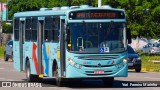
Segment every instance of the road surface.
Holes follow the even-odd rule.
[[[160,73],[149,72],[145,72],[137,73],[133,71],[129,71],[129,73],[128,77],[121,77],[115,78],[114,84],[112,88],[105,87],[103,86],[103,82],[100,80],[94,81],[96,80],[84,81],[82,83],[70,85],[68,87],[68,85],[63,87],[59,87],[55,85],[55,79],[47,78],[43,79],[42,83],[40,82],[36,82],[38,86],[39,84],[46,87],[30,87],[25,88],[15,87],[10,88],[8,87],[0,87],[0,90],[10,90],[8,89],[17,90],[29,90],[27,89],[33,90],[37,89],[42,90],[77,90],[81,90],[79,89],[86,90],[107,90],[105,89],[112,90],[160,90]],[[19,81],[23,81],[20,83],[26,83],[25,74],[24,72],[19,72],[15,70],[14,70],[13,66],[13,62],[10,61],[6,62],[5,63],[3,59],[0,59],[0,84],[5,81],[15,81],[15,83],[18,83]],[[151,87],[145,87],[143,87],[147,85]],[[156,85],[158,86],[159,84],[159,87],[156,87]],[[16,82],[17,80],[18,82]],[[68,83],[70,83],[69,81]],[[154,86],[152,87],[150,86]],[[1,86],[3,85],[0,85]]]

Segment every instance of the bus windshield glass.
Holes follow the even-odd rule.
[[[67,41],[68,51],[72,52],[83,53],[111,53],[122,52],[126,50],[125,37],[124,37],[126,33],[125,32],[125,23],[119,22],[107,22],[103,23],[70,23],[69,25],[69,29],[67,31]]]

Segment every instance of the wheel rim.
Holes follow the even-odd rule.
[[[30,76],[30,69],[28,65],[27,64],[26,76],[28,80]]]
[[[58,66],[56,64],[56,68],[55,75],[57,79],[58,77]]]
[[[56,65],[55,73],[56,81],[56,82],[59,87],[60,82],[58,76],[58,66]]]
[[[4,54],[4,60],[6,60],[6,54]]]
[[[6,60],[6,55],[4,53],[4,60]]]

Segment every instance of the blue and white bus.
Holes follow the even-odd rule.
[[[83,6],[62,7],[46,8],[42,8],[38,11],[34,11],[20,12],[14,14],[14,27],[13,52],[14,68],[19,71],[25,71],[26,75],[27,81],[33,81],[40,80],[44,77],[51,77],[56,78],[56,82],[59,87],[64,84],[66,80],[71,80],[75,79],[79,80],[86,79],[103,79],[105,85],[112,85],[115,77],[128,77],[127,50],[127,44],[131,42],[130,33],[127,29],[125,11],[121,9],[112,8],[107,6],[98,7],[92,7],[85,5],[81,5]]]

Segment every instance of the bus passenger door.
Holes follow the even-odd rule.
[[[20,39],[19,38],[20,42],[19,40],[20,49],[19,47],[20,53],[20,71],[23,71],[24,70],[23,65],[24,67],[23,59],[24,61],[24,38],[25,34],[24,36],[25,24],[25,18],[20,18],[20,24],[19,22],[20,26],[20,30],[19,28],[20,32],[20,35],[19,33]]]
[[[66,75],[64,74],[66,69],[65,70],[66,66],[65,59],[65,53],[66,55],[65,50],[65,18],[64,20],[65,16],[61,16],[60,24],[61,22],[60,27],[60,61],[61,75],[62,77]]]
[[[43,74],[43,70],[42,61],[42,52],[43,38],[44,24],[44,17],[38,17],[38,40],[37,44],[38,48],[37,48],[38,62],[38,75]]]

